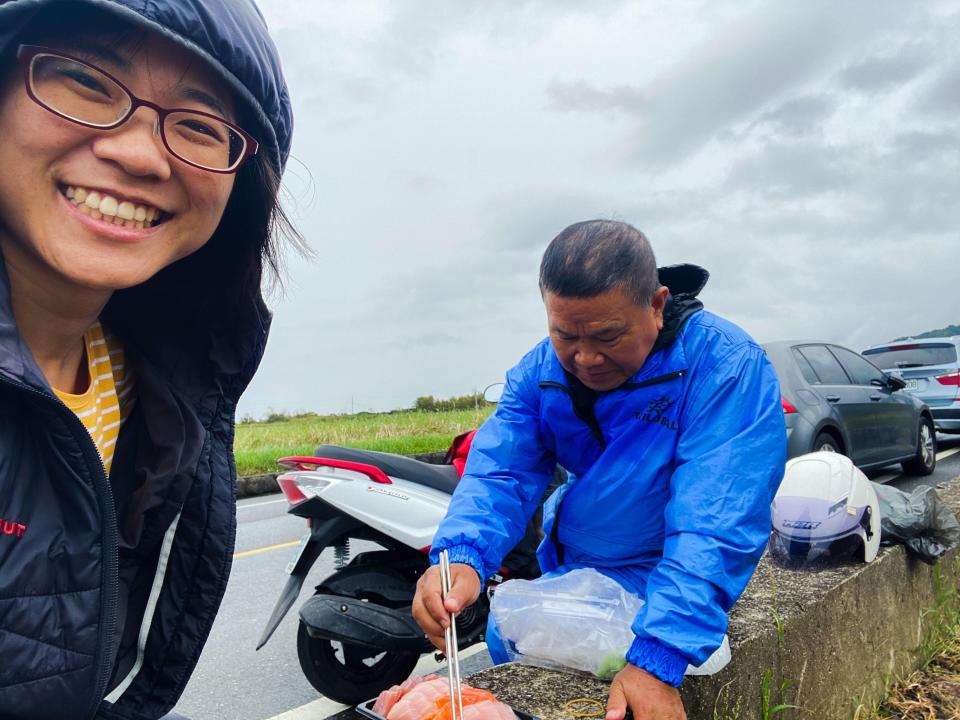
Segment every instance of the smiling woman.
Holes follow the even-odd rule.
[[[8,0],[0,4],[0,514],[22,531],[0,537],[0,596],[4,599],[0,645],[0,669],[0,716],[19,718],[157,718],[170,711],[182,691],[204,644],[226,584],[234,541],[234,468],[232,450],[234,409],[262,356],[270,317],[260,294],[264,267],[276,270],[276,236],[299,240],[277,204],[279,178],[289,151],[292,114],[277,54],[251,0],[233,0],[202,6],[188,0],[160,0],[149,5],[127,0],[54,1]]]

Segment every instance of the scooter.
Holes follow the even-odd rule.
[[[326,547],[332,548],[336,571],[317,584],[314,595],[301,607],[297,642],[298,658],[307,680],[323,695],[346,704],[357,704],[408,678],[422,654],[435,650],[411,616],[411,606],[418,578],[428,569],[430,544],[460,478],[473,432],[456,437],[443,464],[434,465],[404,456],[328,445],[318,447],[315,456],[283,458],[277,461],[289,470],[276,479],[290,506],[288,513],[307,519],[309,529],[287,569],[288,577],[256,648],[262,648],[298,598],[309,571]],[[500,574],[488,580],[494,584],[511,577],[535,577],[539,572],[534,554],[541,534],[535,520],[518,546],[505,561]],[[489,607],[487,596],[482,593],[477,603],[457,616],[460,649],[483,641]],[[352,540],[373,541],[383,549],[351,555]]]

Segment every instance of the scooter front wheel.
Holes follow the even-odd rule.
[[[297,644],[298,656],[303,673],[314,688],[326,697],[345,704],[354,705],[375,697],[382,691],[405,680],[413,671],[420,657],[419,653],[392,652],[328,639],[314,638],[309,635],[302,621],[298,627]]]

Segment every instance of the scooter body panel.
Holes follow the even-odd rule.
[[[411,548],[419,550],[429,547],[436,530],[447,511],[451,496],[441,491],[392,476],[390,484],[376,483],[362,473],[346,469],[321,467],[315,470],[307,470],[285,473],[284,478],[296,477],[298,486],[305,496],[319,498],[337,510],[365,525]]]
[[[295,558],[287,569],[289,576],[283,589],[265,626],[257,646],[257,650],[264,646],[298,598],[310,569],[322,553],[323,549],[356,528],[356,523],[352,518],[342,515],[335,515],[323,521],[315,522],[309,534],[305,536]]]
[[[422,653],[428,651],[431,647],[410,613],[409,607],[396,609],[357,599],[321,593],[310,598],[300,609],[300,617],[311,637],[397,652],[411,652]]]

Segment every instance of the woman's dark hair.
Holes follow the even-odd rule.
[[[197,251],[165,268],[143,284],[114,293],[106,309],[107,321],[123,340],[135,340],[143,348],[153,343],[142,335],[144,322],[153,323],[159,335],[176,345],[191,345],[208,341],[211,333],[240,348],[247,340],[242,331],[250,332],[250,316],[265,318],[261,289],[265,275],[279,284],[282,279],[281,241],[287,241],[303,254],[310,254],[280,204],[280,176],[264,153],[257,153],[238,171],[232,192],[220,223],[210,240]]]
[[[620,289],[637,304],[647,307],[659,285],[656,260],[648,240],[641,231],[624,222],[598,219],[576,223],[566,228],[551,241],[543,256],[540,267],[539,283],[541,294],[549,292],[562,297],[588,298],[597,296],[614,289]]]

